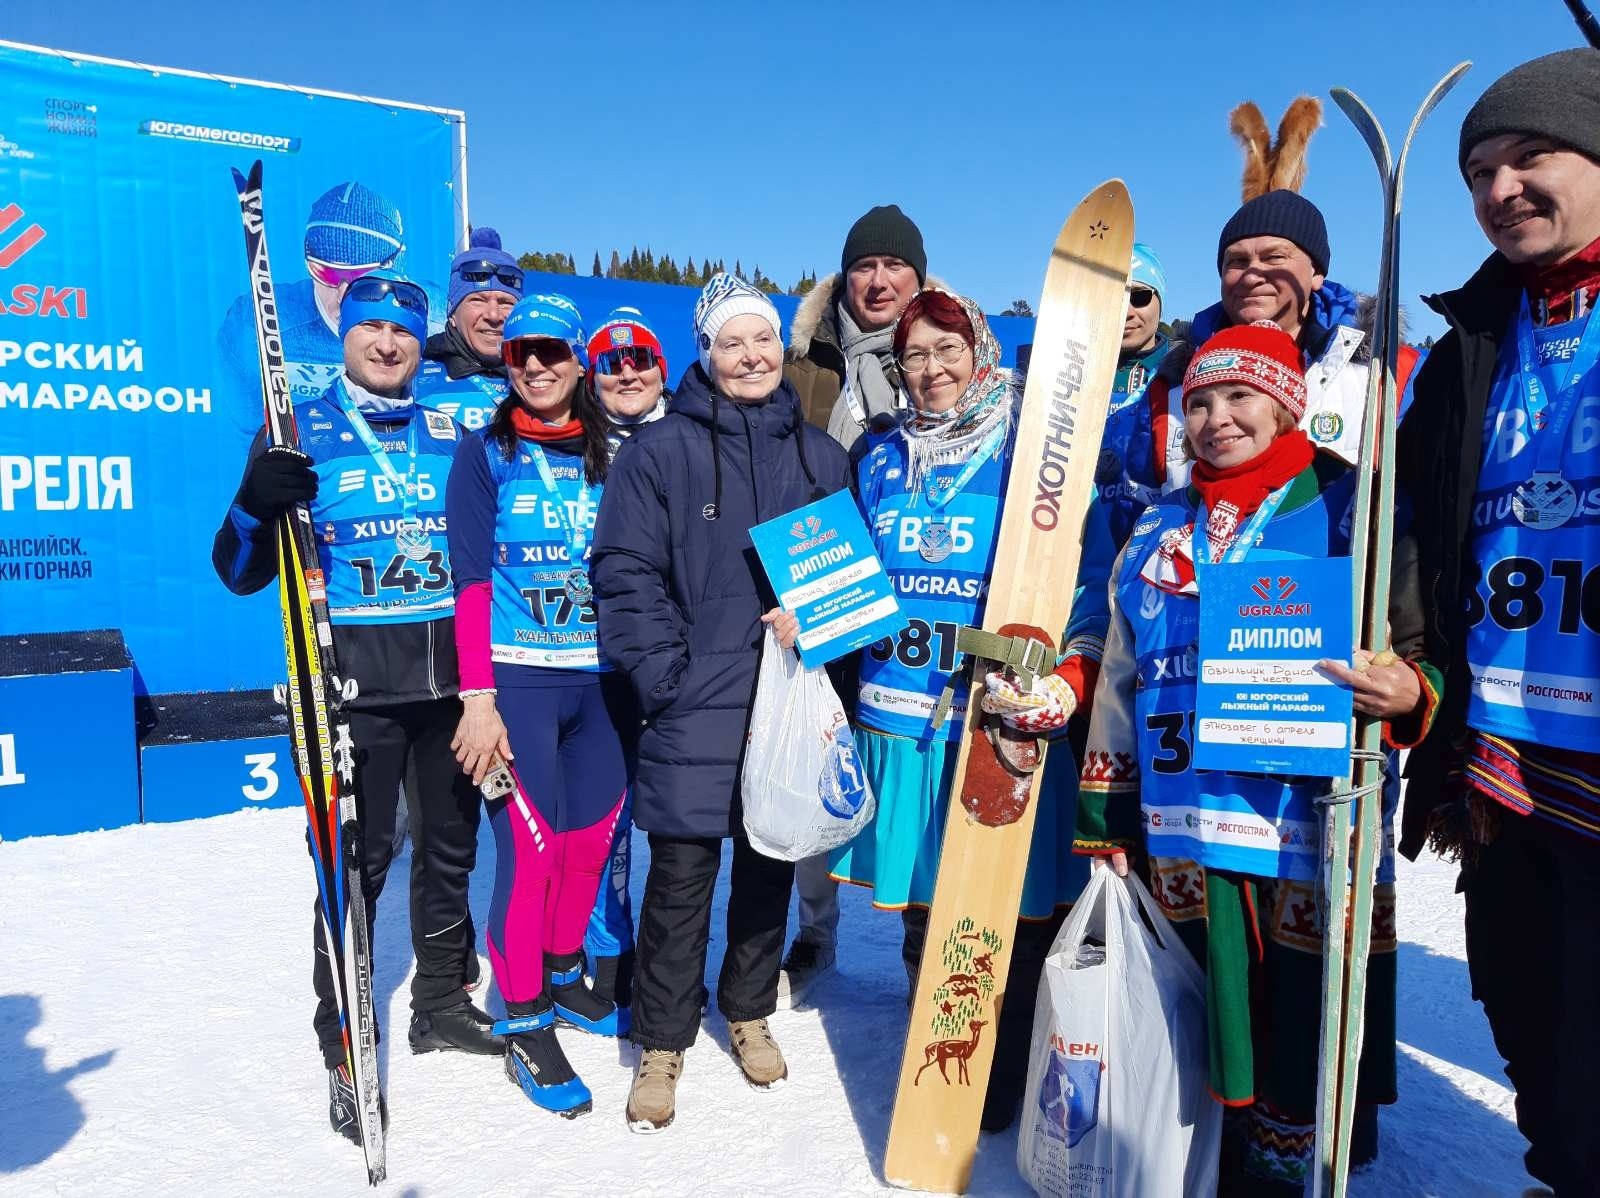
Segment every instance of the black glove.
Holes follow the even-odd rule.
[[[318,478],[312,467],[312,459],[300,451],[281,446],[273,446],[254,459],[246,473],[239,493],[239,504],[248,515],[262,522],[270,521],[296,503],[311,501],[318,493]]]

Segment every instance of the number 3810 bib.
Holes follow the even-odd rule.
[[[1600,436],[1600,370],[1592,369],[1593,350],[1582,352],[1600,333],[1582,319],[1508,338],[1496,373],[1487,412],[1484,457],[1473,512],[1472,554],[1480,575],[1468,599],[1469,725],[1507,738],[1584,751],[1600,750]]]

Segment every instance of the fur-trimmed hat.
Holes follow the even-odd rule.
[[[1234,242],[1253,236],[1280,236],[1303,249],[1319,273],[1326,275],[1331,257],[1324,217],[1316,206],[1298,194],[1307,174],[1306,153],[1309,140],[1321,123],[1322,106],[1316,98],[1302,95],[1289,106],[1280,124],[1275,145],[1262,114],[1254,102],[1241,103],[1230,114],[1230,128],[1244,150],[1245,161],[1241,187],[1242,206],[1227,220],[1218,239],[1217,265],[1220,274],[1227,247]]]

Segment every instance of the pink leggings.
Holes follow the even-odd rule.
[[[529,799],[519,777],[517,790],[506,798],[487,804],[496,843],[496,878],[487,931],[488,948],[494,973],[505,1002],[534,1002],[542,994],[544,954],[564,955],[579,952],[609,857],[615,828],[622,809],[622,794],[604,817],[587,827],[556,833]]]

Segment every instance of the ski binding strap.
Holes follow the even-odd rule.
[[[540,1030],[554,1025],[555,1019],[553,1010],[548,1010],[541,1013],[496,1021],[491,1028],[492,1035],[504,1036]]]
[[[957,632],[956,647],[958,656],[992,661],[1016,677],[1022,690],[1030,690],[1039,676],[1053,667],[1053,647],[1035,638],[1000,634],[973,627],[962,627]],[[957,680],[970,677],[972,665],[970,659],[954,672],[936,703],[932,718],[932,728],[938,730],[948,716],[954,697]]]

